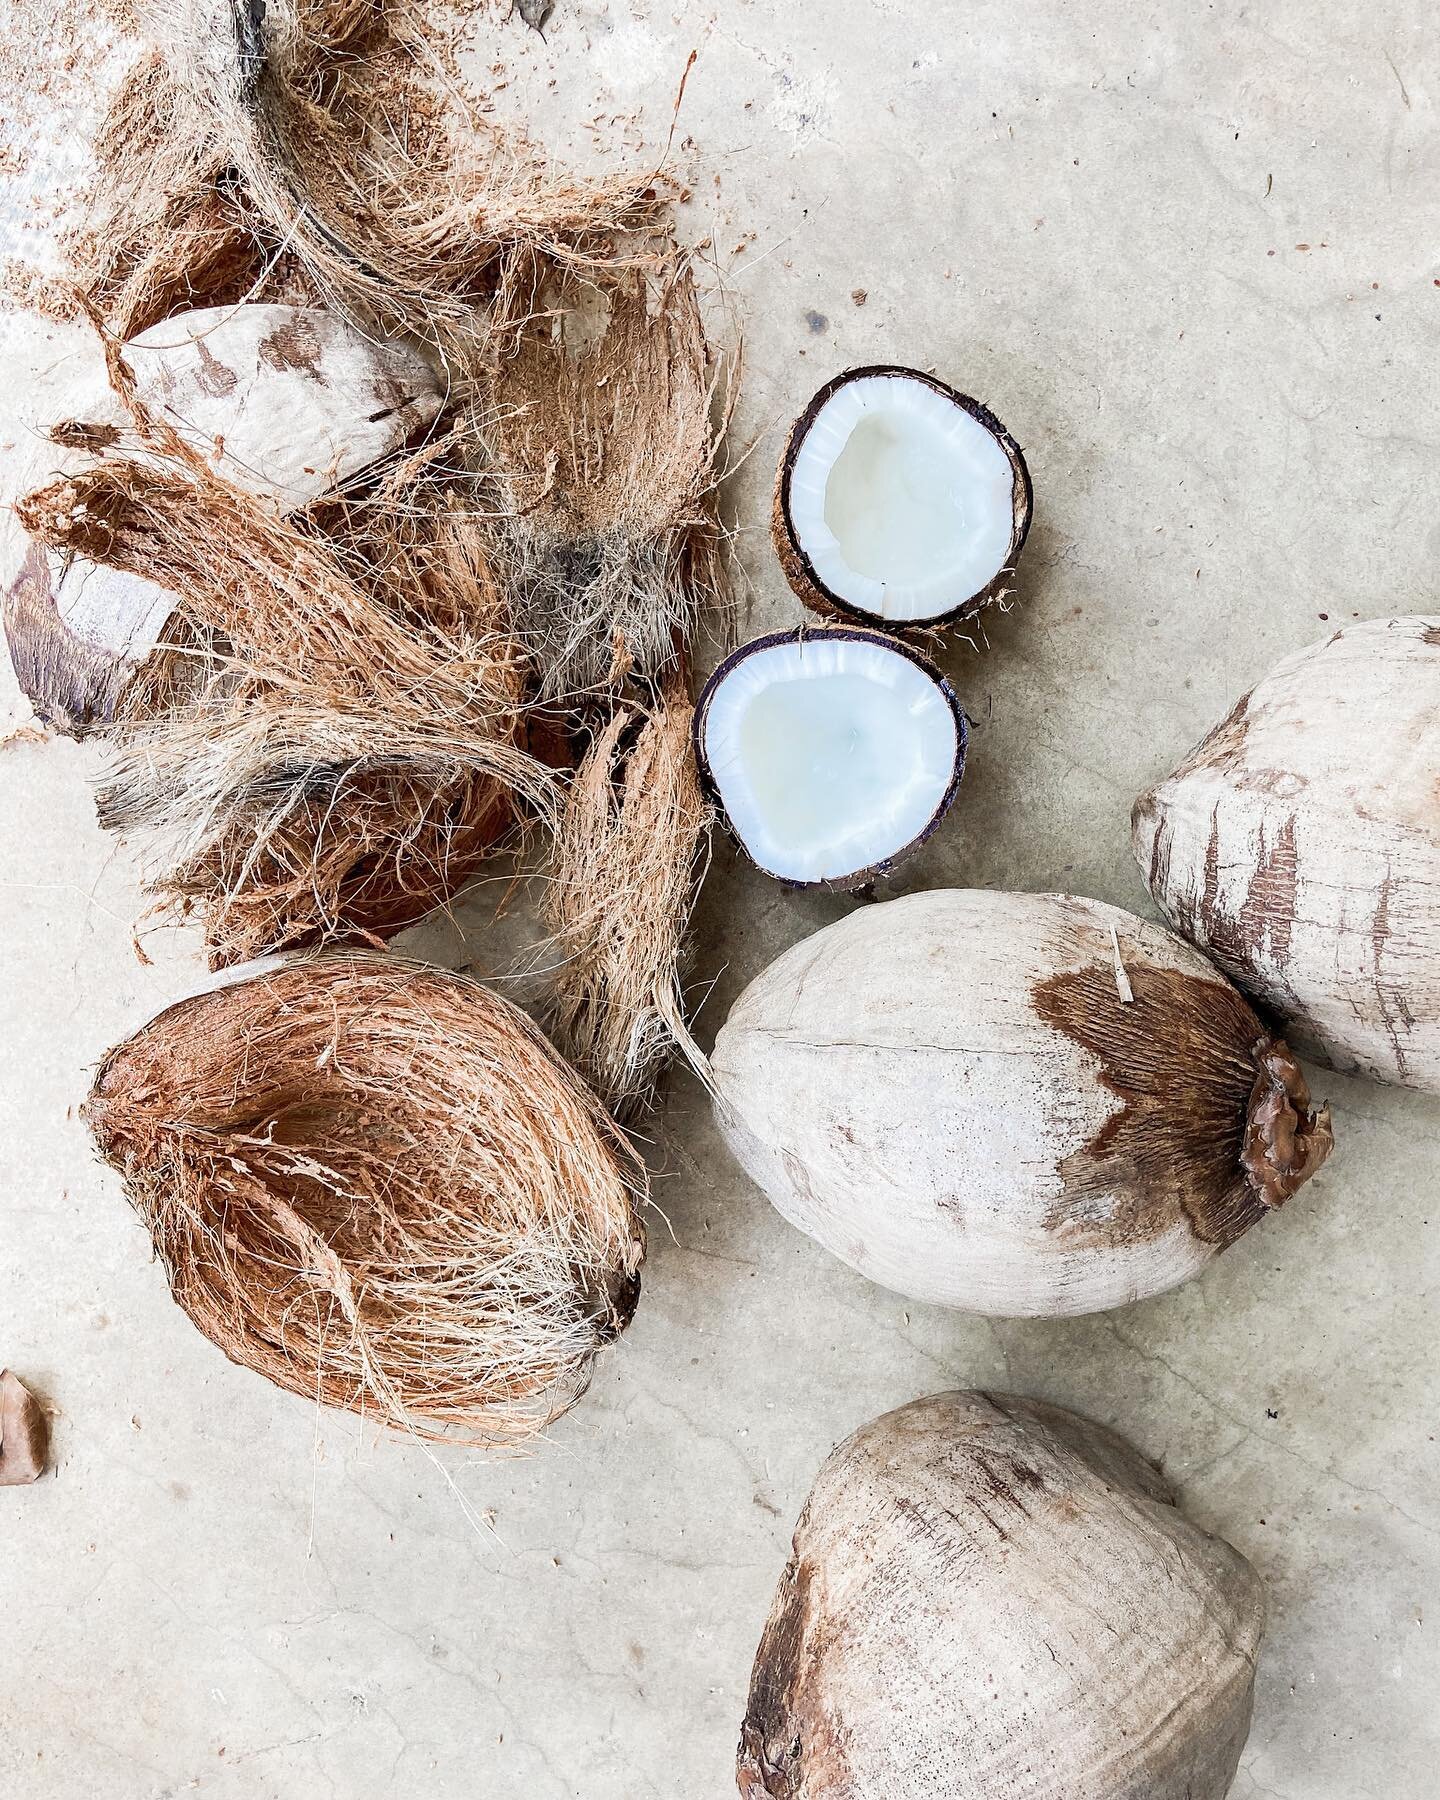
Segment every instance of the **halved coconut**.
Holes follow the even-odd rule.
[[[984,405],[922,372],[893,365],[848,370],[822,388],[793,427],[779,467],[772,523],[774,545],[791,588],[809,608],[887,627],[932,627],[971,617],[1001,593],[1028,534],[1032,508],[1032,485],[1022,452],[1005,427]]]
[[[701,775],[745,851],[759,868],[790,885],[848,890],[868,885],[929,837],[953,801],[964,768],[968,728],[952,687],[926,658],[880,633],[850,628],[801,630],[759,637],[732,653],[710,677],[696,710],[695,745]]]

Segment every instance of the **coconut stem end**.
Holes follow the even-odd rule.
[[[1329,1104],[1311,1111],[1309,1089],[1294,1053],[1280,1039],[1261,1039],[1254,1052],[1258,1072],[1250,1096],[1240,1161],[1251,1190],[1270,1209],[1281,1207],[1324,1163],[1334,1146]]]

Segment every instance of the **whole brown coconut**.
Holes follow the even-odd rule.
[[[810,1492],[758,1651],[738,1753],[738,1788],[748,1800],[1221,1800],[1230,1787],[1248,1731],[1265,1604],[1259,1576],[1238,1551],[1186,1521],[1161,1475],[1115,1433],[1054,1406],[1012,1396],[955,1391],[911,1403],[864,1426],[832,1452]]]
[[[772,512],[772,541],[790,587],[810,610],[882,629],[932,629],[971,619],[1007,592],[1030,526],[1034,493],[1023,452],[998,418],[984,404],[921,371],[891,364],[848,369],[822,387],[792,427],[778,469]]]
[[[111,1052],[100,1067],[86,1111],[100,1154],[123,1174],[128,1196],[150,1230],[178,1304],[233,1361],[308,1399],[362,1411],[401,1429],[483,1443],[514,1443],[536,1434],[584,1392],[597,1351],[627,1326],[639,1296],[644,1171],[592,1096],[515,1006],[467,978],[382,955],[365,953],[301,959],[177,1003]]]

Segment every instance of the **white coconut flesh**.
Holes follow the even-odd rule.
[[[1014,469],[1005,449],[990,430],[953,399],[911,375],[863,376],[841,385],[820,408],[795,454],[789,476],[788,517],[791,531],[819,581],[837,599],[872,617],[900,622],[933,619],[951,611],[987,587],[1008,561],[1014,530]]]
[[[704,759],[734,831],[756,864],[782,879],[802,883],[839,881],[885,862],[923,835],[947,802],[957,771],[960,725],[948,694],[923,666],[879,639],[823,634],[784,640],[741,653],[712,689],[701,727]]]

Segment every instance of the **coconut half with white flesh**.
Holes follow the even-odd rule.
[[[837,628],[773,633],[741,646],[716,668],[695,711],[695,746],[702,777],[746,854],[761,870],[790,885],[848,891],[870,884],[927,841],[952,803],[964,771],[967,724],[951,685],[926,658],[876,631]]]
[[[810,609],[892,629],[933,628],[972,617],[1004,592],[1029,530],[1033,491],[1024,455],[1008,431],[986,406],[919,371],[893,365],[848,370],[822,388],[793,427],[779,466],[772,523],[774,545],[791,588]]]

